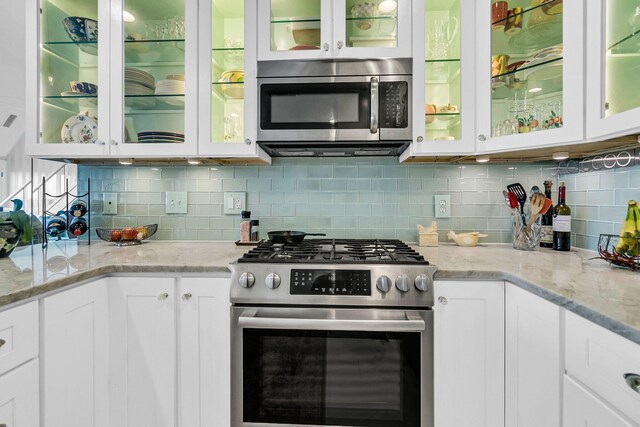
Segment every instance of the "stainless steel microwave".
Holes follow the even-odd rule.
[[[262,62],[258,64],[259,110],[258,143],[272,156],[337,156],[360,155],[399,155],[408,145],[412,137],[412,59],[395,59],[390,60],[338,61],[302,61]]]

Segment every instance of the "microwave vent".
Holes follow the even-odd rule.
[[[354,152],[354,155],[359,156],[387,156],[391,154],[391,150],[359,150]]]

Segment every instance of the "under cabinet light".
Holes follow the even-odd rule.
[[[201,164],[201,160],[197,159],[193,158],[195,159],[187,159],[188,164],[193,165],[197,165]]]
[[[561,151],[563,152],[556,152],[552,154],[553,161],[554,160],[564,160],[569,158],[569,152],[565,151]]]
[[[480,156],[476,157],[476,162],[481,163],[486,163],[490,161],[490,157],[488,156]]]
[[[132,165],[134,163],[134,159],[130,158],[132,159],[120,159],[118,160],[119,164],[124,165]]]
[[[542,88],[540,87],[534,87],[528,90],[529,93],[534,93],[541,92],[542,90]]]

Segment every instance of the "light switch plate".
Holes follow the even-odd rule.
[[[103,209],[102,211],[104,215],[117,215],[118,204],[118,200],[117,193],[103,193]]]
[[[224,215],[239,215],[241,212],[246,210],[246,192],[224,192]]]
[[[186,214],[188,205],[187,204],[188,192],[166,192],[166,214]]]
[[[435,218],[450,218],[451,214],[451,206],[450,195],[434,195],[435,211]]]

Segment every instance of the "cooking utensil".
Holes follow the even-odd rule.
[[[522,220],[522,224],[526,222],[524,211],[524,206],[527,200],[527,196],[524,187],[519,183],[515,183],[507,186],[507,190],[515,195],[517,199],[517,201],[520,205],[520,211]]]
[[[539,187],[534,185],[531,189],[530,194],[531,199],[535,193],[537,193],[544,194]]]
[[[540,193],[534,193],[530,201],[530,218],[527,224],[527,229],[531,231],[531,226],[535,223],[540,215],[541,210],[543,209],[546,199],[544,195]]]
[[[504,195],[506,205],[512,209],[512,212],[514,216],[514,220],[519,224],[522,224],[522,220],[519,213],[518,208],[518,204],[516,196],[513,193],[503,190],[503,197]]]
[[[552,205],[552,200],[548,198],[545,198],[544,206],[540,212],[540,215],[545,215],[551,207]]]
[[[306,236],[326,236],[326,233],[307,233],[299,231],[273,231],[268,233],[269,240],[275,243],[298,244],[302,242]]]

